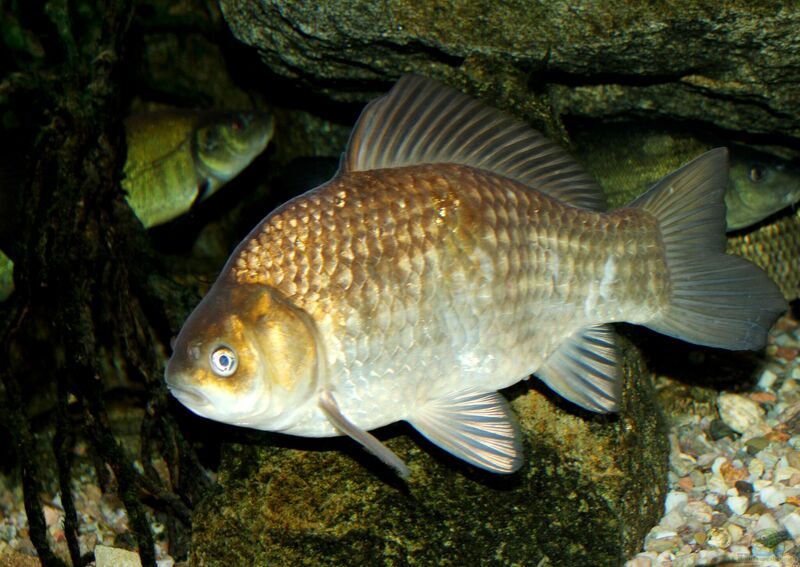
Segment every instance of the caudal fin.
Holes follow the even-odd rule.
[[[664,178],[629,206],[647,210],[658,219],[666,252],[666,259],[672,286],[671,302],[661,314],[645,325],[659,332],[698,344],[734,350],[757,349],[765,345],[768,331],[779,315],[787,309],[787,304],[778,287],[759,268],[742,258],[726,254],[724,196],[728,178],[728,153],[726,148],[716,148],[706,153]]]

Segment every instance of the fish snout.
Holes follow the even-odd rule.
[[[185,406],[194,411],[200,410],[210,404],[210,400],[199,390],[195,388],[175,386],[168,384],[168,387],[172,395],[180,401]]]

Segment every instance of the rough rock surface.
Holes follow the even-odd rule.
[[[707,121],[728,129],[800,137],[800,92],[795,87],[800,81],[800,12],[786,4],[764,1],[736,0],[724,3],[702,0],[644,3],[633,9],[625,1],[496,2],[492,0],[433,2],[342,0],[319,3],[303,3],[274,0],[220,0],[225,19],[238,39],[257,48],[263,61],[276,73],[299,80],[338,99],[365,101],[404,71],[422,73],[495,99],[496,104],[547,126],[547,108],[559,113],[604,117],[627,113]]]
[[[661,514],[666,481],[667,440],[659,413],[653,408],[651,379],[634,348],[625,347],[625,403],[620,416],[593,416],[575,409],[542,386],[542,393],[522,385],[509,393],[526,437],[526,463],[518,474],[506,477],[478,471],[421,441],[418,435],[391,436],[387,444],[408,462],[413,474],[405,485],[348,439],[301,440],[255,432],[246,443],[225,445],[219,479],[223,491],[208,498],[194,513],[192,563],[209,567],[242,564],[297,565],[571,565],[618,566],[639,550],[645,533]],[[393,427],[386,435],[408,432]]]

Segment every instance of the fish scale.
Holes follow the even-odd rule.
[[[562,149],[526,126],[434,81],[407,75],[385,96],[369,103],[356,124],[336,177],[269,214],[234,251],[218,279],[181,329],[164,376],[174,396],[199,415],[238,425],[314,437],[349,435],[405,477],[410,468],[367,430],[403,419],[437,445],[472,464],[494,472],[511,473],[522,464],[522,442],[509,405],[498,391],[534,373],[558,394],[590,411],[611,412],[620,407],[621,387],[613,332],[607,323],[626,320],[699,344],[732,349],[764,347],[768,328],[787,306],[776,286],[754,265],[724,253],[726,150],[715,148],[669,175],[627,207],[606,214],[601,190]]]
[[[313,318],[325,344],[333,385],[353,403],[342,402],[343,410],[369,428],[398,419],[409,404],[402,404],[387,413],[387,401],[399,398],[399,389],[414,388],[418,395],[436,395],[440,391],[471,387],[503,388],[532,373],[566,336],[587,325],[618,320],[648,320],[665,301],[669,288],[662,244],[658,243],[655,220],[643,211],[624,210],[608,215],[573,208],[512,181],[461,165],[425,165],[348,174],[285,207],[256,228],[232,257],[229,270],[236,282],[269,285]],[[392,242],[391,246],[373,255],[368,246],[368,241]],[[625,290],[615,274],[604,273],[610,261],[625,278]],[[290,430],[300,435],[323,434],[325,430]],[[425,368],[423,373],[402,362],[411,359]],[[376,213],[364,219],[364,209]],[[339,208],[335,217],[325,212]],[[327,215],[329,223],[315,222]],[[314,427],[333,427],[321,422]]]
[[[767,225],[758,227],[744,234],[738,234],[728,238],[728,251],[746,258],[764,270],[780,287],[787,300],[794,300],[800,297],[800,210],[782,217]]]

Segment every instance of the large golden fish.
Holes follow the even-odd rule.
[[[758,349],[765,344],[767,331],[787,305],[776,286],[750,262],[725,254],[726,149],[714,149],[666,177],[628,207],[605,213],[600,189],[562,149],[521,123],[432,80],[408,75],[364,110],[354,130],[339,172],[332,180],[291,201],[266,217],[234,251],[217,281],[181,329],[164,376],[173,394],[196,414],[227,423],[312,437],[349,434],[403,475],[409,470],[367,430],[404,419],[436,444],[478,467],[508,474],[522,464],[520,436],[506,401],[497,391],[535,374],[562,396],[587,409],[604,412],[617,409],[620,387],[613,333],[607,323],[626,320],[699,344],[732,349]]]

